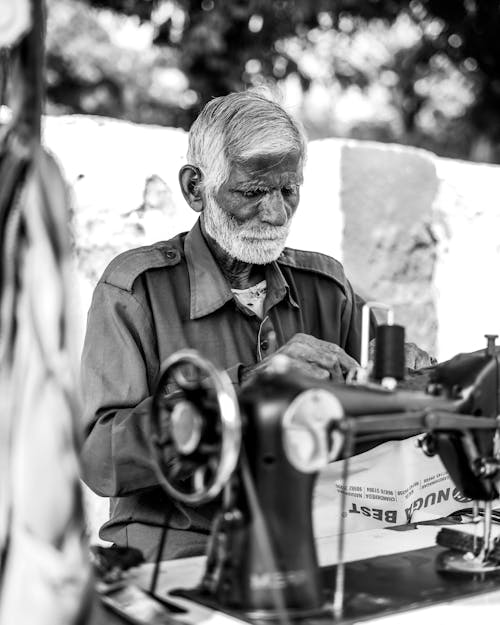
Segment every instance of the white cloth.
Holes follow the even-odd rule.
[[[256,314],[262,320],[264,316],[264,303],[267,292],[267,284],[266,280],[263,280],[256,285],[243,289],[231,289],[240,304]]]

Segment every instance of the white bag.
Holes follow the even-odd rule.
[[[381,444],[367,452],[329,464],[327,468],[320,473],[314,495],[314,518],[315,534],[317,538],[336,534],[340,531],[355,532],[369,529],[395,526],[413,522],[440,518],[460,509],[468,507],[469,500],[456,488],[438,456],[427,457],[417,445],[418,436],[400,441],[391,441]],[[348,478],[344,485],[344,462],[348,462]],[[345,523],[342,529],[341,520]]]

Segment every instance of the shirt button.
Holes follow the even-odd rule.
[[[265,351],[268,349],[269,345],[269,341],[266,339],[265,339],[261,341],[260,346],[261,350]]]

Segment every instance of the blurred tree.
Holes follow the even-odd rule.
[[[82,19],[76,17],[74,32],[59,33],[52,40],[54,47],[49,47],[48,64],[54,78],[48,96],[74,110],[89,111],[89,96],[94,112],[188,127],[208,98],[267,81],[282,81],[294,75],[305,93],[319,77],[307,65],[311,54],[322,55],[329,64],[321,68],[319,80],[341,89],[354,86],[365,94],[380,86],[387,92],[392,109],[397,112],[397,123],[379,125],[379,138],[424,145],[444,154],[500,161],[500,40],[497,35],[500,24],[500,5],[495,2],[468,0],[265,0],[87,0],[95,27],[82,29]],[[111,53],[112,38],[102,30],[102,12],[130,16],[151,29],[151,39],[156,46],[140,53],[121,48]],[[400,41],[374,62],[369,53],[356,58],[356,50],[345,42],[367,32],[375,25],[380,34],[386,34],[403,19],[412,25],[411,42]],[[158,68],[180,70],[186,78],[187,84],[169,99],[166,89],[156,89]],[[71,8],[76,16],[83,15],[83,4],[75,0],[50,0],[49,6]],[[140,82],[136,88],[129,74],[130,66]],[[331,54],[324,52],[326,41]],[[364,136],[361,123],[357,132]]]
[[[151,45],[153,26],[146,24],[131,24],[124,16],[107,11],[98,11],[77,0],[48,0],[46,72],[48,108],[49,113],[76,113],[101,115],[126,119],[137,122],[186,127],[190,122],[192,113],[187,113],[187,109],[195,98],[188,88],[187,78],[177,69],[177,52],[172,48]]]

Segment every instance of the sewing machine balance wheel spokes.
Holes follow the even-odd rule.
[[[152,399],[150,444],[153,457],[153,464],[160,484],[174,499],[191,504],[199,504],[212,500],[220,493],[235,470],[240,455],[241,439],[241,421],[238,401],[232,384],[226,372],[218,370],[212,363],[194,350],[185,349],[176,353],[162,363],[162,372]]]

